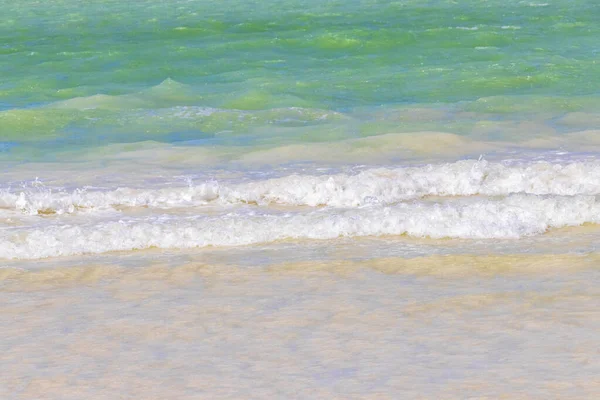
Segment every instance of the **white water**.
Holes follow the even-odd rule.
[[[96,220],[80,219],[70,222],[64,219],[55,222],[45,218],[42,223],[3,229],[0,245],[0,258],[26,259],[151,248],[184,248],[214,246],[235,246],[270,242],[287,239],[332,239],[338,237],[354,237],[408,234],[415,237],[480,239],[511,238],[540,234],[551,228],[600,222],[600,203],[595,196],[572,196],[516,194],[497,200],[480,197],[456,198],[441,202],[411,201],[389,206],[374,205],[347,209],[331,208],[285,211],[247,206],[215,215],[162,214],[138,217],[125,215],[115,218]]]
[[[501,196],[517,193],[544,195],[600,195],[600,162],[594,161],[565,163],[533,162],[509,165],[484,161],[459,161],[454,163],[438,164],[416,167],[367,169],[356,174],[312,175],[302,175],[294,174],[276,179],[256,180],[239,183],[211,181],[194,184],[190,183],[188,187],[152,188],[117,188],[110,190],[98,190],[82,188],[71,190],[47,187],[38,183],[20,188],[6,188],[0,191],[0,208],[17,210],[25,214],[52,213],[59,214],[108,209],[117,207],[143,207],[170,208],[198,206],[212,204],[221,206],[244,203],[253,203],[263,206],[274,204],[293,206],[307,206],[358,207],[370,204],[383,204],[387,205],[428,196],[470,196],[474,195]]]

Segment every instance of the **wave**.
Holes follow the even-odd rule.
[[[15,209],[29,215],[44,214],[68,214],[83,211],[88,211],[112,209],[123,207],[160,207],[165,208],[203,205],[218,198],[220,188],[216,182],[208,182],[200,185],[179,188],[145,189],[119,188],[115,190],[104,191],[90,190],[84,188],[71,191],[58,190],[41,186],[14,191],[10,189],[6,189],[0,193],[0,208]]]
[[[68,99],[33,107],[0,110],[0,136],[19,143],[45,143],[49,140],[70,140],[74,131],[86,132],[77,139],[77,143],[86,143],[92,145],[149,140],[175,141],[204,139],[218,133],[222,135],[226,133],[237,135],[256,129],[262,131],[271,126],[282,128],[299,128],[348,121],[353,119],[348,115],[300,101],[289,100],[287,95],[264,94],[265,107],[259,109],[247,106],[252,103],[252,96],[247,93],[238,93],[237,101],[206,105],[206,99],[192,87],[167,78],[160,84],[138,92],[119,95],[98,94]]]
[[[0,259],[28,259],[153,248],[187,248],[213,246],[235,246],[266,243],[290,239],[294,240],[393,235],[407,235],[417,237],[479,239],[511,239],[540,234],[552,228],[600,222],[600,203],[595,196],[544,196],[519,194],[496,200],[477,197],[454,199],[441,203],[418,201],[397,204],[392,206],[372,206],[348,209],[329,208],[306,211],[286,212],[248,207],[217,216],[201,215],[186,217],[170,215],[158,215],[76,225],[59,224],[5,229],[0,238]]]
[[[27,214],[60,214],[128,207],[150,207],[163,208],[196,207],[209,204],[222,205],[248,203],[263,206],[274,204],[289,206],[300,206],[359,207],[372,204],[387,205],[429,196],[470,196],[474,195],[503,196],[515,193],[542,195],[600,195],[600,162],[593,161],[564,164],[541,162],[513,165],[483,161],[466,160],[453,163],[399,168],[380,168],[368,169],[355,174],[313,175],[291,175],[279,178],[235,184],[210,181],[186,187],[153,189],[120,188],[106,191],[79,189],[67,191],[41,187],[31,187],[18,190],[6,189],[0,192],[0,208],[15,209]]]

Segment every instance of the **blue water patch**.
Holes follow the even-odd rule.
[[[0,102],[0,112],[3,111],[10,110],[8,109],[14,108],[8,103],[4,102]]]
[[[18,146],[18,144],[14,142],[0,142],[0,153],[7,153],[13,148],[17,146]]]

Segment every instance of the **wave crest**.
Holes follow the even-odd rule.
[[[557,164],[542,162],[511,166],[483,161],[468,160],[453,163],[400,168],[382,168],[368,169],[356,174],[314,175],[291,175],[279,178],[248,182],[239,184],[211,181],[185,187],[154,189],[121,188],[104,191],[80,189],[68,191],[39,187],[0,191],[0,208],[15,209],[27,214],[70,213],[85,210],[89,211],[111,209],[123,207],[149,207],[164,208],[197,207],[209,204],[222,205],[249,203],[264,206],[275,204],[287,206],[300,206],[359,207],[371,204],[388,205],[429,196],[504,196],[515,193],[570,196],[600,194],[600,162],[579,162],[567,164]]]
[[[265,243],[289,239],[297,240],[390,235],[407,235],[416,237],[482,239],[512,239],[539,234],[553,228],[600,222],[600,204],[594,196],[557,196],[513,195],[499,200],[481,198],[455,199],[442,203],[431,203],[420,201],[401,203],[391,206],[376,206],[348,209],[329,208],[307,212],[284,212],[248,207],[216,216],[200,215],[189,217],[161,215],[143,218],[130,218],[114,221],[75,225],[60,224],[37,227],[5,229],[0,238],[0,258],[15,259],[28,259],[153,248],[185,248],[215,246],[234,246]]]

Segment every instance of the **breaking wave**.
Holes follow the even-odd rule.
[[[96,190],[76,189],[71,191],[52,189],[43,186],[0,190],[0,208],[17,210],[27,214],[62,214],[125,207],[151,207],[162,208],[195,207],[211,204],[217,205],[249,203],[264,206],[275,204],[287,206],[302,206],[359,207],[372,204],[388,205],[429,196],[504,196],[515,193],[564,196],[600,194],[600,162],[591,161],[562,164],[539,162],[511,166],[500,163],[468,160],[452,163],[414,167],[368,169],[355,174],[315,175],[291,175],[279,178],[238,183],[208,181],[183,187],[152,189],[120,188],[112,190]]]
[[[289,239],[297,240],[390,235],[407,235],[417,237],[481,239],[513,239],[542,233],[551,228],[600,222],[600,203],[595,196],[571,196],[516,194],[499,199],[490,199],[481,197],[459,198],[437,203],[422,201],[404,202],[389,206],[374,205],[355,208],[326,208],[287,212],[268,208],[244,207],[217,215],[180,216],[176,215],[154,215],[147,217],[128,217],[117,220],[71,224],[47,224],[28,227],[7,228],[0,233],[0,258],[13,259],[28,259],[153,248],[186,248],[212,246],[236,246],[271,242]]]

